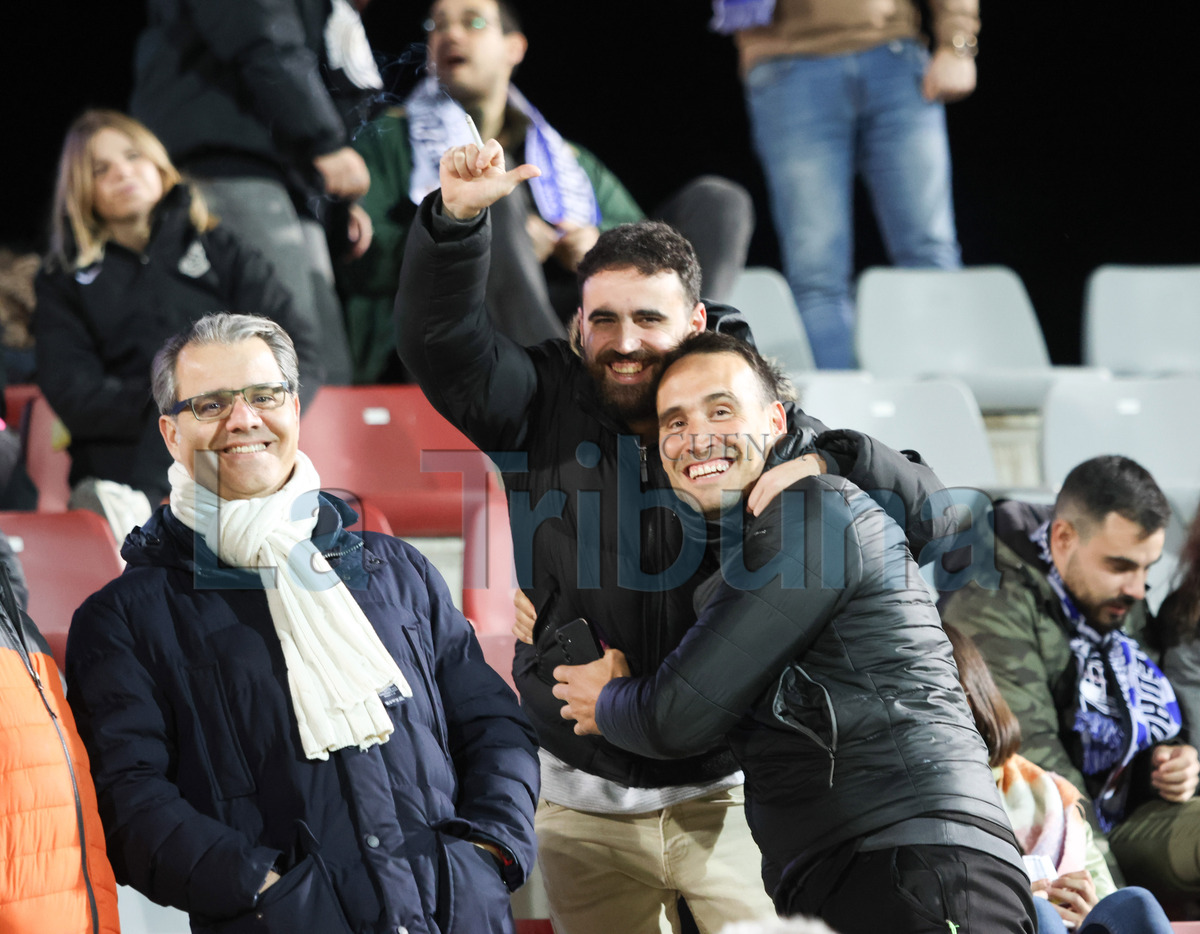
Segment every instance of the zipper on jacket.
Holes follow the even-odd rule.
[[[24,635],[20,614],[5,571],[0,570],[5,615],[9,617],[15,632],[17,649],[28,672],[50,717],[63,749],[72,786],[81,851],[81,864],[92,922],[92,931],[99,934],[99,914],[87,861],[87,839],[77,778],[67,742],[62,730],[60,720],[46,696],[44,685],[32,663]]]
[[[772,705],[772,713],[779,722],[812,740],[817,746],[825,751],[829,759],[829,768],[828,787],[833,787],[838,739],[838,729],[836,713],[827,689],[811,677],[797,664],[793,663],[787,670],[795,671],[816,687],[820,689],[830,718],[831,741],[828,745],[812,730],[805,726],[796,718],[789,713],[780,700],[778,683]]]
[[[82,804],[77,779],[68,744],[61,728],[61,722],[47,698],[41,680],[31,668],[31,672],[41,698],[50,716],[64,752],[71,781],[74,798],[76,817],[81,849],[81,864],[92,920],[92,930],[99,934],[99,923],[98,910],[87,861],[87,843],[85,825],[82,810]]]

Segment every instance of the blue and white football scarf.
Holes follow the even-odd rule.
[[[1059,600],[1073,633],[1069,645],[1077,663],[1077,706],[1074,728],[1082,742],[1084,775],[1108,775],[1094,803],[1101,828],[1107,833],[1124,817],[1129,789],[1128,766],[1138,752],[1175,737],[1181,730],[1181,715],[1174,691],[1161,671],[1133,640],[1117,629],[1102,635],[1089,625],[1067,590],[1049,550],[1049,519],[1029,536],[1039,546],[1041,560],[1048,565],[1047,578]]]
[[[772,21],[776,0],[713,0],[713,17],[709,25],[711,31],[726,35],[748,28],[770,25]]]
[[[591,182],[579,164],[571,147],[519,91],[510,84],[507,102],[529,120],[525,141],[525,162],[536,165],[543,173],[528,183],[540,216],[552,226],[569,219],[581,226],[599,226],[600,211]],[[439,185],[438,168],[442,154],[450,147],[472,142],[462,107],[440,88],[435,77],[429,76],[419,85],[405,102],[413,160],[413,169],[409,192],[410,199],[417,204]]]

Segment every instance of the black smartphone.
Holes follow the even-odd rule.
[[[577,618],[563,625],[556,630],[555,637],[562,650],[568,664],[573,665],[586,664],[603,657],[603,649],[589,623],[584,618]]]

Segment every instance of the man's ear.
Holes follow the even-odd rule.
[[[1049,542],[1052,556],[1056,563],[1059,557],[1068,553],[1080,537],[1078,531],[1071,522],[1063,518],[1057,518],[1052,521],[1049,536]]]
[[[689,325],[691,332],[701,332],[706,329],[707,315],[707,311],[703,302],[697,302],[692,311]]]
[[[523,33],[514,31],[504,35],[504,41],[507,53],[507,62],[511,68],[516,68],[524,59],[528,46],[528,40]]]
[[[786,411],[782,402],[776,400],[772,405],[770,410],[771,426],[774,437],[777,438],[787,433],[787,420]]]
[[[174,459],[178,461],[178,426],[176,418],[166,415],[160,415],[159,422],[159,429],[168,450]]]

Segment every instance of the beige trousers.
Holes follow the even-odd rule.
[[[761,856],[745,821],[743,788],[738,787],[655,811],[633,815],[604,815],[577,811],[542,800],[536,814],[540,866],[555,934],[667,934],[681,931],[676,899],[684,897],[701,934],[716,934],[727,922],[775,916],[772,904],[763,887],[760,870]]]

